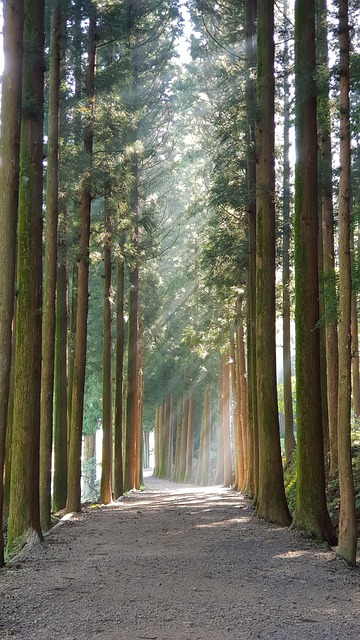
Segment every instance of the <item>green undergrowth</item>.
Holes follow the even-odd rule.
[[[286,465],[284,469],[284,475],[285,489],[289,507],[291,514],[294,515],[296,504],[296,484],[297,480],[296,467],[296,454],[293,454],[290,460]],[[326,490],[327,498],[327,503],[329,514],[336,528],[339,522],[339,509],[340,505],[339,484],[339,478],[337,473],[334,476],[328,477]],[[353,467],[356,505],[358,525],[359,534],[360,536],[360,451],[358,446],[353,448]]]
[[[286,465],[284,470],[284,474],[285,490],[289,508],[292,515],[293,515],[295,511],[296,501],[296,477],[297,479],[296,470],[296,453],[293,453],[289,461]]]

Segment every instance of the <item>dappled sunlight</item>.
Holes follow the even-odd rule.
[[[290,550],[288,550],[284,552],[279,554],[274,555],[274,558],[285,559],[287,560],[296,559],[306,556],[312,555],[314,553],[307,550],[298,550],[294,551]]]
[[[246,523],[251,521],[251,517],[245,516],[244,517],[238,518],[233,518],[225,519],[221,521],[219,521],[203,524],[199,524],[195,526],[196,529],[213,528],[218,527],[222,527],[227,526],[233,524],[241,524]]]

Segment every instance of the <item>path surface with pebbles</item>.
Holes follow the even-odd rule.
[[[360,572],[347,568],[334,552],[300,537],[293,532],[258,520],[253,514],[251,503],[235,492],[218,487],[202,488],[172,483],[148,477],[145,492],[135,492],[113,504],[77,514],[53,531],[43,543],[25,551],[13,565],[0,572],[0,639],[35,640],[91,640],[249,640],[253,638],[284,640],[360,640]]]

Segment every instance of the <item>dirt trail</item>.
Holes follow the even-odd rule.
[[[295,533],[256,520],[250,502],[233,492],[216,487],[206,489],[160,481],[152,477],[146,479],[146,491],[133,494],[115,504],[76,515],[46,538],[45,542],[27,551],[14,565],[0,573],[0,639],[43,640],[61,639],[132,640],[246,640],[254,638],[285,640],[330,640],[360,639],[360,571],[347,569],[334,553],[300,538]]]

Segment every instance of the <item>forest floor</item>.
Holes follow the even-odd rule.
[[[249,640],[253,638],[285,640],[333,640],[360,639],[360,572],[346,567],[333,551],[305,539],[292,531],[260,521],[254,516],[251,503],[239,494],[219,487],[202,488],[171,483],[148,476],[145,491],[132,493],[108,507],[88,508],[54,529],[41,544],[28,549],[0,574],[0,639],[37,640],[122,640]]]

